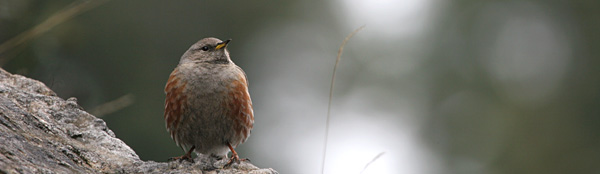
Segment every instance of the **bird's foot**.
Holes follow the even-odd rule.
[[[225,167],[229,167],[234,163],[238,164],[242,161],[250,161],[250,160],[246,158],[244,159],[240,159],[238,155],[236,153],[234,156],[233,154],[229,161],[225,166]]]
[[[195,148],[195,146],[193,146],[189,149],[191,150],[188,150],[186,154],[182,155],[183,156],[169,158],[169,161],[176,161],[174,160],[180,161],[184,161],[182,160],[188,161],[192,163],[194,163],[194,161],[191,154]]]
[[[181,156],[169,158],[169,161],[187,161],[193,163],[194,163],[194,161],[192,157],[190,156],[192,155],[186,154]]]

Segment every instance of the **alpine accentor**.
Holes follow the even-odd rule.
[[[166,97],[164,117],[167,129],[177,145],[188,151],[182,156],[172,158],[175,159],[192,161],[191,154],[194,151],[201,154],[226,158],[228,151],[232,152],[231,162],[240,160],[234,148],[247,140],[253,127],[254,120],[252,104],[248,90],[246,76],[243,70],[232,61],[226,48],[230,40],[222,41],[216,38],[204,38],[191,46],[182,56],[178,65],[171,74],[165,88]]]

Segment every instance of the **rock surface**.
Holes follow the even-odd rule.
[[[134,151],[122,141],[115,137],[114,133],[108,128],[104,121],[84,111],[77,103],[75,97],[64,101],[42,83],[19,75],[13,75],[0,68],[0,173],[221,173],[225,174],[236,173],[269,174],[278,172],[272,169],[260,169],[246,161],[223,168],[225,160],[218,160],[202,157],[195,158],[196,163],[174,161],[166,162],[142,161]]]

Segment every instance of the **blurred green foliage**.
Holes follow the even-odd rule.
[[[600,42],[600,1],[545,1],[539,0],[517,1],[402,1],[380,0],[369,2],[347,1],[110,1],[60,24],[32,40],[0,54],[0,66],[10,72],[20,74],[43,81],[63,98],[77,97],[80,104],[88,110],[131,93],[135,101],[132,105],[102,117],[113,131],[145,160],[165,161],[182,153],[166,132],[163,120],[164,83],[185,50],[199,39],[210,36],[233,40],[229,47],[233,60],[248,73],[256,117],[256,126],[248,142],[238,147],[241,156],[249,158],[260,167],[271,167],[282,173],[318,173],[320,161],[329,81],[337,49],[345,35],[360,25],[367,24],[366,28],[348,43],[339,69],[332,114],[332,155],[328,155],[328,172],[343,173],[341,168],[351,168],[335,162],[354,159],[339,157],[342,153],[361,154],[356,159],[372,157],[382,151],[387,153],[373,163],[365,173],[483,173],[598,173],[600,157]],[[37,25],[73,2],[69,0],[38,1],[32,0],[0,0],[0,42],[4,42],[24,31]],[[414,156],[403,154],[404,147],[426,149]],[[406,133],[418,138],[403,138]],[[355,163],[364,165],[370,158]],[[357,166],[353,171],[361,171],[363,166]],[[413,159],[417,165],[405,164]]]

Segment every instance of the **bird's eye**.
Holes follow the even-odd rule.
[[[209,47],[208,46],[204,46],[200,49],[203,51],[205,51],[209,50]]]

